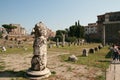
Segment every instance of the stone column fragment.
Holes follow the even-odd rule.
[[[33,33],[35,37],[33,45],[33,56],[31,62],[31,66],[27,72],[27,76],[31,79],[39,79],[47,77],[51,74],[49,69],[46,67],[47,63],[47,30],[45,25],[41,22],[39,23],[37,23],[34,28],[32,33]]]

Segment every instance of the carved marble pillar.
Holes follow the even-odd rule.
[[[39,79],[47,77],[51,74],[49,69],[46,67],[47,63],[47,35],[46,37],[47,33],[47,30],[45,25],[41,22],[39,23],[37,23],[34,28],[32,33],[34,34],[35,38],[33,45],[33,56],[31,62],[31,66],[27,72],[27,76],[31,79]]]

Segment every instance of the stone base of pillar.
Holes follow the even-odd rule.
[[[26,77],[30,79],[41,79],[49,77],[51,74],[50,70],[47,68],[46,68],[42,71],[34,71],[30,70],[30,69],[26,71]]]

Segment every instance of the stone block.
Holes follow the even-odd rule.
[[[68,57],[68,61],[70,61],[74,62],[78,60],[78,58],[74,55],[72,55]]]
[[[95,53],[95,52],[94,48],[90,48],[89,51],[89,53]]]
[[[82,54],[82,56],[88,56],[88,50],[87,49],[83,49]]]

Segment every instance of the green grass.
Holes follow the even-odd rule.
[[[109,47],[106,47],[102,49],[94,54],[90,54],[88,55],[90,56],[86,57],[81,56],[81,53],[79,52],[82,52],[83,48],[89,48],[94,47],[100,45],[98,44],[94,43],[92,44],[77,46],[71,45],[69,48],[68,46],[62,47],[56,48],[58,47],[48,48],[48,54],[51,50],[51,52],[58,52],[62,53],[62,52],[66,53],[64,52],[71,53],[68,55],[63,55],[61,56],[62,60],[66,61],[69,55],[72,54],[78,55],[77,56],[79,60],[75,63],[78,64],[82,64],[84,65],[97,67],[102,68],[107,68],[109,64],[109,59],[105,58],[105,57],[109,51],[108,48]],[[25,48],[27,48],[27,49],[25,52],[24,48],[11,48],[7,48],[7,51],[6,52],[2,52],[2,53],[7,54],[19,54],[28,53],[32,53],[33,51],[32,45],[24,44],[22,45],[26,47]],[[52,54],[54,53],[49,53]]]
[[[26,50],[23,48],[22,47],[18,48],[17,47],[13,48],[6,47],[6,51],[5,52],[1,52],[1,54],[19,54],[26,53],[30,53],[34,50],[33,49],[31,45],[30,46],[28,45],[24,47],[28,49]]]
[[[16,54],[29,53],[33,51],[32,44],[26,43],[28,42],[23,42],[23,43],[19,45],[19,48],[17,47],[18,45],[16,41],[12,41],[8,40],[0,39],[0,44],[1,42],[0,46],[5,46],[6,47],[6,51],[4,52],[1,51],[1,48],[0,50],[0,54]],[[11,46],[14,48],[9,48]],[[27,50],[23,49],[26,48],[27,48]],[[4,43],[4,41],[5,41],[5,42]]]
[[[86,48],[95,47],[99,45],[99,43],[95,43],[86,45],[77,46],[71,45],[70,47],[66,46],[65,47],[61,47],[57,48],[58,47],[48,48],[48,53],[49,51],[58,52],[69,52],[71,54],[80,54],[81,51],[82,53],[83,48]]]
[[[108,67],[110,63],[110,58],[106,58],[106,56],[109,52],[109,50],[107,46],[105,47],[97,52],[96,52],[93,54],[89,54],[88,57],[84,57],[80,55],[82,54],[77,55],[78,59],[78,61],[74,62],[74,64],[78,64],[87,65],[88,66],[102,68],[100,69],[105,70],[107,67],[108,69]],[[62,61],[70,62],[67,60],[70,55],[70,54],[66,55],[62,55],[61,57]],[[71,63],[73,63],[72,61]],[[75,49],[75,51],[76,51],[76,50]],[[74,54],[74,53],[73,52],[73,54]]]
[[[5,67],[6,66],[0,65],[0,70],[3,70]]]
[[[5,67],[5,63],[1,61],[0,62],[0,70],[3,70]]]
[[[11,78],[11,80],[28,80],[30,79],[20,78]]]
[[[96,80],[105,80],[105,76],[103,75],[98,75],[100,76],[96,76],[95,79]]]
[[[53,52],[61,53],[65,52],[63,53],[67,52],[65,53],[69,53],[71,54],[61,55],[60,57],[62,61],[64,61],[68,62],[72,64],[85,65],[87,65],[89,67],[95,67],[99,68],[103,71],[107,70],[105,69],[108,68],[110,61],[109,63],[110,59],[109,54],[112,54],[110,53],[109,52],[108,46],[105,47],[99,51],[94,54],[90,54],[88,55],[90,56],[86,57],[81,56],[81,51],[82,53],[83,48],[89,48],[98,46],[100,44],[97,44],[93,43],[95,44],[91,44],[78,46],[71,45],[69,48],[68,46],[62,47],[56,48],[58,47],[48,48],[48,54],[51,53],[49,54],[53,54]],[[0,53],[1,56],[2,53],[7,54],[21,54],[28,53],[32,53],[33,51],[32,45],[24,44],[25,48],[27,48],[27,51],[26,51],[22,48],[7,48],[7,51],[5,52]],[[72,54],[74,54],[78,57],[78,61],[76,62],[71,62],[67,61],[68,57]],[[104,75],[99,75],[101,76],[97,76],[96,79],[97,80],[104,80],[103,77],[104,79]],[[23,75],[25,73],[23,72],[19,72],[15,75],[19,76],[19,75]],[[0,70],[4,69],[4,65],[1,65],[0,63]],[[69,66],[67,71],[71,71],[71,66],[70,68]],[[25,80],[27,79],[21,78],[17,79],[20,80]],[[17,72],[10,71],[9,72],[13,74]],[[53,70],[52,74],[56,74],[55,70],[54,72]],[[23,77],[25,76],[20,76],[22,77]],[[13,80],[15,80],[14,77]],[[106,57],[107,54],[107,59]]]
[[[88,57],[84,57],[80,54],[74,54],[76,55],[77,55],[78,61],[74,62],[72,62],[68,61],[68,58],[71,54],[61,55],[60,57],[62,62],[63,61],[68,62],[72,64],[84,65],[88,65],[87,66],[89,70],[89,67],[99,68],[102,72],[102,74],[95,77],[94,80],[105,80],[106,69],[109,67],[111,59],[111,53],[108,48],[108,46],[105,46],[105,47],[98,51],[93,54],[89,54]],[[78,51],[78,48],[77,51],[74,47],[73,49],[74,51],[73,52],[78,53],[79,52],[75,52]],[[72,50],[70,51],[72,52]],[[73,54],[75,53],[73,53],[71,53]],[[89,48],[89,45],[88,46]]]
[[[55,71],[51,71],[51,72],[54,76],[56,73]]]

